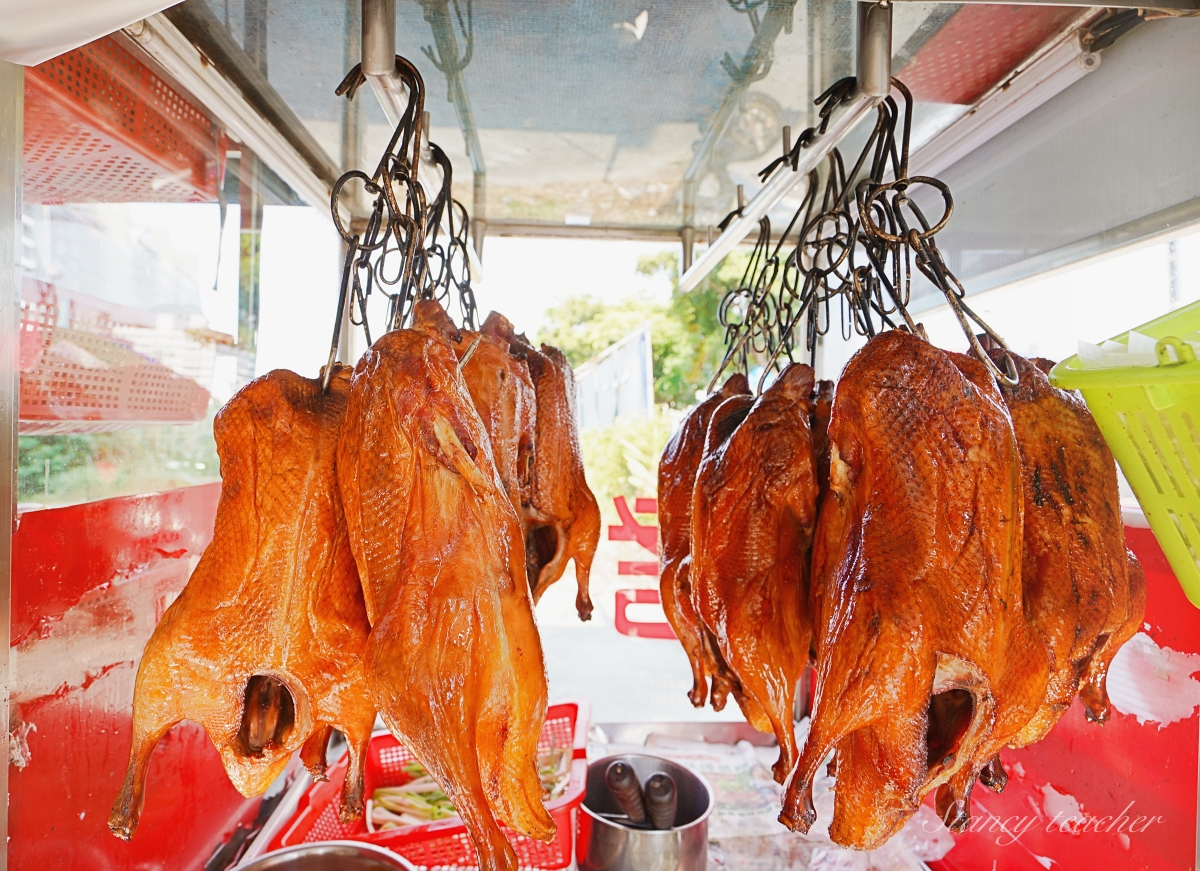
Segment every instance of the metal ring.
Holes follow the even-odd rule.
[[[945,207],[943,215],[932,227],[918,232],[919,238],[923,240],[933,236],[945,227],[952,216],[954,204],[953,197],[947,185],[939,180],[924,176],[915,176],[876,186],[866,193],[865,200],[860,202],[860,219],[866,232],[875,237],[893,243],[907,243],[906,237],[890,233],[877,225],[872,219],[871,208],[876,201],[881,201],[886,194],[893,192],[907,196],[912,186],[924,184],[933,187],[941,192]],[[897,209],[893,203],[892,210]]]

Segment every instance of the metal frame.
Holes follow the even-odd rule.
[[[11,689],[9,679],[12,539],[16,516],[16,495],[17,439],[19,303],[21,245],[24,67],[0,61],[0,301],[0,458],[0,469],[6,470],[0,480],[0,543],[0,716],[7,732]],[[0,871],[7,868],[7,816],[6,812],[0,820]],[[8,796],[8,764],[0,776],[0,794]]]
[[[1048,278],[1060,270],[1076,267],[1087,261],[1124,252],[1135,246],[1169,241],[1170,235],[1180,234],[1200,223],[1200,198],[1195,198],[1150,214],[1012,264],[963,282],[969,296],[1028,279]],[[935,293],[925,300],[915,301],[909,308],[913,315],[941,307],[945,304],[941,296]]]
[[[687,272],[692,264],[695,235],[695,205],[701,176],[709,166],[713,150],[729,129],[734,119],[736,110],[751,85],[761,77],[758,73],[765,66],[769,68],[773,49],[780,32],[791,31],[795,0],[782,0],[769,4],[760,22],[756,16],[752,21],[756,22],[754,36],[742,59],[739,75],[734,76],[731,68],[727,68],[732,78],[721,103],[712,118],[690,164],[685,172],[682,185],[682,217],[683,225],[678,234],[683,246],[682,271]]]
[[[683,293],[692,290],[736,247],[758,226],[758,222],[792,190],[807,184],[808,173],[817,166],[862,119],[871,113],[890,90],[891,68],[891,26],[892,6],[881,3],[860,3],[858,9],[857,62],[858,89],[851,102],[834,117],[824,134],[818,135],[809,147],[803,150],[794,168],[787,163],[781,163],[759,191],[739,212],[722,233],[681,277],[679,289]]]
[[[330,178],[314,170],[309,158],[302,154],[284,132],[246,99],[241,90],[186,38],[164,14],[159,13],[125,28],[124,34],[201,103],[231,134],[264,160],[307,201],[325,213],[336,171],[330,160]]]
[[[935,176],[1100,66],[1101,56],[1082,47],[1079,38],[1083,28],[1101,14],[1092,9],[1081,14],[1060,34],[1019,65],[977,101],[967,113],[939,132],[927,143],[915,151],[910,160],[910,173]]]

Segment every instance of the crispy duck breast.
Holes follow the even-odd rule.
[[[798,759],[792,716],[796,685],[807,665],[811,631],[807,603],[809,558],[816,515],[818,489],[811,428],[813,369],[795,363],[787,368],[753,405],[729,438],[704,456],[697,473],[692,505],[690,586],[696,611],[738,684],[737,700],[751,725],[762,732],[774,731],[781,754],[774,768],[775,779],[782,784]],[[723,403],[713,422],[734,402],[736,398]]]
[[[576,388],[572,368],[561,350],[543,343],[538,351],[515,336],[511,336],[515,352],[524,356],[533,380],[536,396],[536,421],[532,497],[526,541],[528,579],[535,604],[550,586],[562,577],[570,560],[574,560],[577,585],[576,609],[581,620],[589,620],[593,609],[589,593],[590,574],[600,536],[601,518],[597,502],[586,481],[579,441],[576,408]]]
[[[341,806],[344,820],[361,815],[365,753],[376,713],[365,688],[362,654],[369,626],[337,490],[334,457],[350,385],[350,370],[340,366],[324,395],[319,381],[279,369],[255,380],[239,391],[217,415],[214,430],[223,481],[213,537],[182,593],[167,610],[147,644],[136,678],[131,751],[127,773],[108,823],[114,833],[128,840],[137,826],[149,760],[157,741],[184,717],[201,724],[211,738],[236,789],[248,796],[261,793],[276,779],[298,747],[314,775],[323,776],[325,747],[332,726],[346,734],[352,761]]]
[[[1000,386],[1012,420],[1020,453],[1024,493],[1024,543],[1023,584],[1026,615],[1044,638],[1050,657],[1050,678],[1043,706],[1015,740],[1016,747],[1042,739],[1068,708],[1078,690],[1090,720],[1105,721],[1110,713],[1105,681],[1109,665],[1120,646],[1137,632],[1145,615],[1145,579],[1126,547],[1115,461],[1080,395],[1053,387],[1038,363],[1012,354],[1020,378],[1017,387]],[[1004,352],[993,352],[998,361]]]
[[[523,524],[532,504],[536,395],[526,362],[509,352],[513,326],[501,315],[493,311],[485,321],[479,333],[462,332],[463,340],[455,346],[460,360],[471,354],[461,370],[469,393],[488,434],[496,466],[507,493]]]
[[[464,822],[485,870],[516,869],[517,859],[496,820],[529,837],[548,840],[556,829],[542,802],[536,749],[547,707],[547,686],[541,647],[524,578],[524,552],[518,519],[493,460],[487,434],[459,372],[453,343],[462,338],[442,308],[431,300],[416,304],[413,329],[391,331],[377,340],[355,367],[343,433],[338,446],[337,469],[351,545],[360,572],[371,629],[364,656],[368,688],[389,730],[413,752],[450,798]]]
[[[682,575],[687,580],[687,592],[690,598],[690,612],[698,627],[705,670],[710,677],[709,702],[715,711],[723,710],[731,692],[744,713],[753,709],[744,692],[738,676],[726,661],[717,637],[701,615],[697,594],[692,582],[692,574],[697,558],[697,542],[693,537],[690,542],[690,554],[684,559]],[[733,396],[722,402],[712,414],[701,454],[701,465],[697,470],[697,480],[705,459],[719,453],[748,414],[755,401],[754,395],[747,394]],[[695,484],[693,484],[693,510],[695,503]],[[693,522],[692,535],[696,532]],[[758,717],[761,722],[766,717]]]
[[[816,587],[816,686],[811,730],[786,791],[781,822],[805,832],[816,818],[811,796],[812,781],[828,752],[837,748],[837,790],[830,836],[836,843],[863,849],[876,848],[902,826],[932,789],[938,788],[938,813],[956,831],[968,824],[970,792],[978,775],[1030,720],[1045,697],[1048,667],[1044,646],[1024,615],[1021,582],[1022,491],[1017,446],[1003,400],[993,382],[972,383],[943,352],[906,332],[892,331],[875,336],[849,362],[838,384],[829,430],[831,445],[830,489],[822,504],[813,547],[813,583]]]
[[[704,642],[699,622],[692,606],[689,580],[692,499],[697,470],[701,461],[710,418],[719,406],[730,397],[751,393],[746,375],[739,373],[730,377],[720,390],[697,405],[687,416],[666,446],[658,467],[658,516],[660,543],[660,597],[667,619],[683,646],[693,672],[693,688],[687,695],[695,707],[704,707],[708,694],[708,676],[703,649]]]

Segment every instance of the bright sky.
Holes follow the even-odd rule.
[[[483,315],[494,309],[506,315],[518,330],[532,336],[543,323],[545,311],[571,296],[587,294],[609,301],[633,295],[649,296],[664,301],[670,297],[670,281],[662,275],[652,279],[637,274],[636,267],[641,256],[662,251],[680,252],[679,244],[580,239],[488,237],[484,245],[484,281],[475,286],[477,301]]]

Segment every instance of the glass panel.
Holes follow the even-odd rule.
[[[275,173],[223,133],[198,107],[114,40],[107,38],[34,68],[27,73],[21,311],[22,315],[19,494],[22,510],[219,480],[218,464],[212,437],[213,415],[235,390],[268,365],[288,364],[314,376],[327,351],[337,284],[337,239],[322,211],[296,205],[300,200]],[[290,308],[310,315],[307,330],[278,315],[271,329],[260,330],[259,313]],[[328,318],[311,316],[328,308]]]
[[[448,153],[455,167],[455,197],[473,205],[472,170],[463,129],[475,129],[486,174],[486,216],[491,221],[629,225],[677,229],[687,219],[700,229],[716,224],[733,208],[739,183],[752,195],[759,185],[757,173],[780,147],[782,126],[791,125],[796,134],[814,122],[814,97],[853,69],[854,4],[848,0],[739,0],[667,3],[643,10],[617,2],[516,3],[509,0],[397,3],[397,51],[417,65],[425,80],[433,139]],[[190,0],[179,8],[223,30],[258,68],[330,156],[346,165],[340,126],[346,107],[332,91],[358,57],[358,1],[330,4],[309,0],[269,4],[268,0]],[[954,13],[940,4],[904,4],[896,10],[894,41],[898,67],[915,57]],[[392,132],[368,88],[359,92],[363,149],[356,162],[371,165]],[[920,108],[926,135],[955,116],[941,102]],[[787,222],[787,206],[776,217]]]

